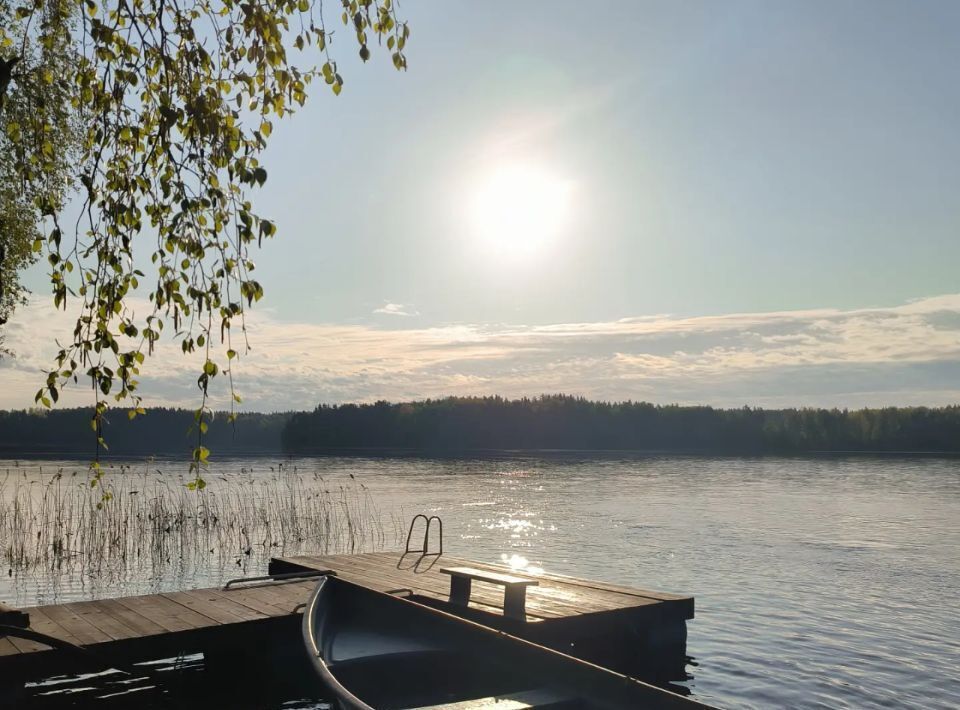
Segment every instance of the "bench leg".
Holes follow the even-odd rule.
[[[466,607],[469,603],[471,592],[472,580],[466,577],[451,576],[450,602],[453,604]]]
[[[508,618],[524,621],[526,621],[525,604],[526,586],[506,588],[504,594],[504,616]]]

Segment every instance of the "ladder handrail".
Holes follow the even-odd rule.
[[[237,578],[232,579],[226,582],[220,590],[226,591],[236,584],[259,582],[275,582],[279,583],[295,581],[320,576],[336,576],[336,572],[332,570],[301,570],[303,571],[251,577]]]
[[[426,534],[428,537],[430,525],[433,520],[437,520],[439,527],[439,551],[437,555],[443,555],[443,523],[441,518],[437,515],[433,515],[428,519],[427,528],[427,532]],[[425,551],[424,555],[431,554]],[[425,550],[427,546],[425,545]]]
[[[427,528],[429,528],[429,520],[425,514],[419,513],[413,517],[409,526],[408,531],[405,548],[405,554],[412,552],[425,552],[426,542],[427,544],[426,534],[425,530],[424,549],[416,550],[411,550],[410,546],[412,534],[414,529],[415,524],[418,519],[423,518],[425,521]]]
[[[427,516],[423,513],[419,513],[413,517],[410,524],[406,541],[404,555],[411,553],[420,553],[422,557],[433,554],[438,555],[443,555],[443,523],[441,518],[436,515]],[[425,524],[424,537],[421,549],[410,549],[412,536],[416,522],[420,518],[424,519]],[[435,553],[429,553],[429,535],[432,524],[435,519],[439,527],[439,552]]]

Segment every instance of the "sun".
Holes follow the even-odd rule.
[[[518,259],[526,258],[541,254],[555,242],[568,224],[570,215],[571,182],[540,166],[516,163],[498,166],[483,177],[472,194],[470,217],[473,234],[480,247],[496,256]]]

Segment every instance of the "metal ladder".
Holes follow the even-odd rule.
[[[421,513],[416,515],[411,521],[408,531],[406,542],[404,555],[415,553],[419,553],[422,558],[431,555],[441,556],[443,553],[443,523],[441,518],[437,515],[427,516]],[[415,526],[417,521],[422,518],[425,522],[425,526],[422,547],[418,549],[411,549],[411,541]],[[439,528],[439,550],[436,552],[430,552],[430,531],[433,521],[437,521]]]

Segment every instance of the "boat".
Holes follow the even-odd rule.
[[[675,709],[706,708],[710,706],[490,628],[396,595],[376,591],[331,575],[321,578],[304,611],[302,626],[303,639],[309,658],[331,701],[344,710],[393,710],[420,708],[459,710],[542,708],[594,708],[606,710],[626,708]]]

